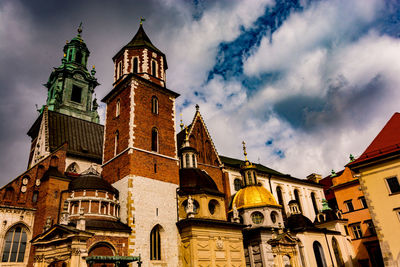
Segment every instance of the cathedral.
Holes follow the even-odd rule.
[[[186,127],[181,123],[180,132],[176,131],[177,122],[175,100],[180,94],[166,87],[166,71],[168,67],[166,55],[154,45],[141,25],[130,42],[123,46],[114,57],[114,82],[111,89],[101,100],[106,106],[104,126],[99,123],[98,104],[93,95],[98,84],[95,67],[88,70],[87,63],[90,52],[83,39],[81,27],[76,36],[64,46],[61,64],[53,70],[46,85],[48,92],[46,104],[39,110],[39,116],[28,131],[31,143],[27,170],[0,189],[0,240],[1,266],[67,267],[90,266],[136,266],[155,267],[198,266],[257,267],[264,266],[303,267],[354,266],[354,254],[350,239],[345,230],[347,221],[338,210],[333,210],[326,202],[320,175],[312,174],[305,179],[296,178],[248,160],[245,142],[243,142],[243,159],[221,156],[218,152],[197,104],[191,123]]]

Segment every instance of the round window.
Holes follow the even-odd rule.
[[[277,213],[276,212],[272,212],[270,216],[273,223],[276,223],[277,219]]]
[[[261,224],[263,222],[264,218],[263,214],[260,212],[255,212],[251,214],[251,218],[254,224]]]

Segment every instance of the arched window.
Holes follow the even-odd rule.
[[[150,260],[161,260],[161,249],[160,230],[160,226],[158,225],[151,230],[150,237]]]
[[[152,97],[152,103],[151,101],[152,107],[152,113],[154,114],[158,114],[158,98],[155,96]]]
[[[155,60],[152,60],[152,71],[151,69],[152,73],[152,76],[155,76],[156,78],[157,74],[156,76],[157,72],[157,64]]]
[[[314,253],[317,265],[317,267],[327,267],[325,258],[322,246],[321,245],[318,241],[314,241],[313,246]]]
[[[279,185],[276,189],[277,196],[278,198],[278,203],[282,206],[283,214],[282,212],[284,219],[286,216],[285,207],[284,203],[283,198],[282,190],[280,186]]]
[[[26,228],[20,225],[16,225],[7,232],[5,236],[4,246],[2,258],[2,262],[24,262],[24,259],[27,242],[27,233]]]
[[[290,257],[289,255],[285,255],[282,257],[283,261],[283,266],[286,267],[292,267],[291,263],[290,262]]]
[[[295,189],[294,192],[295,198],[297,202],[299,209],[299,210],[302,214],[302,207],[299,195],[299,193],[298,189]]]
[[[151,150],[155,152],[158,152],[158,132],[156,128],[153,128],[152,131],[151,138],[152,136],[151,143]]]
[[[239,191],[241,188],[241,179],[237,178],[234,180],[234,187],[235,191]]]
[[[332,246],[335,256],[335,257],[337,264],[338,267],[343,267],[345,266],[344,263],[338,243],[335,237],[333,237],[332,240]]]
[[[213,215],[217,209],[219,205],[218,201],[214,200],[211,200],[208,205],[209,211],[211,215]]]
[[[133,73],[138,73],[138,59],[139,58],[135,57],[133,59]]]
[[[115,116],[118,117],[120,114],[120,100],[118,99],[116,103],[116,110],[115,108],[116,112]]]
[[[117,69],[117,79],[119,79],[122,75],[123,71],[122,66],[122,60],[118,62]]]
[[[270,215],[270,216],[272,223],[276,223],[279,218],[279,216],[277,212],[276,211],[272,211]]]
[[[312,202],[315,214],[316,215],[319,213],[316,201],[315,194],[316,193],[312,192],[311,195]]]

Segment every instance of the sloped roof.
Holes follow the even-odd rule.
[[[219,195],[224,195],[219,190],[213,179],[203,170],[196,168],[184,168],[179,170],[180,183],[179,192],[183,194],[209,193]]]
[[[150,39],[145,32],[142,25],[141,24],[137,32],[130,42],[124,47],[141,47],[145,46],[150,48],[162,54],[163,54],[160,50],[153,45]]]
[[[66,142],[68,143],[67,153],[76,156],[93,159],[101,163],[102,158],[103,140],[104,127],[103,125],[91,122],[56,112],[48,111],[48,130],[50,151],[52,151]]]
[[[379,133],[372,142],[362,154],[361,156],[354,161],[348,164],[350,168],[359,164],[368,162],[374,159],[378,159],[391,154],[397,154],[400,150],[400,113],[396,112],[390,119]]]

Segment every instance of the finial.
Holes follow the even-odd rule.
[[[78,30],[78,35],[79,37],[82,32],[82,21],[79,26],[77,32]]]
[[[199,105],[197,104],[194,106],[196,107],[196,111],[199,111]]]
[[[66,44],[70,43],[68,42],[70,41],[66,40]]]
[[[322,204],[323,208],[322,206],[322,211],[331,210],[331,207],[330,209],[329,204],[327,200],[326,199],[322,199]]]
[[[145,20],[145,18],[141,17],[140,20],[140,25],[142,25]]]
[[[350,158],[350,162],[354,161],[355,158],[354,157],[351,153],[349,157]]]
[[[333,177],[337,176],[335,171],[332,169],[331,172],[331,177]]]
[[[189,127],[185,126],[185,140],[188,140],[188,128]]]
[[[182,118],[182,113],[180,113],[180,127],[182,131],[184,127],[184,126]]]
[[[245,157],[245,161],[248,161],[247,157],[246,146],[246,145],[245,141],[242,142],[244,155]]]
[[[95,65],[93,65],[92,68],[91,73],[93,77],[96,73],[95,66]]]

